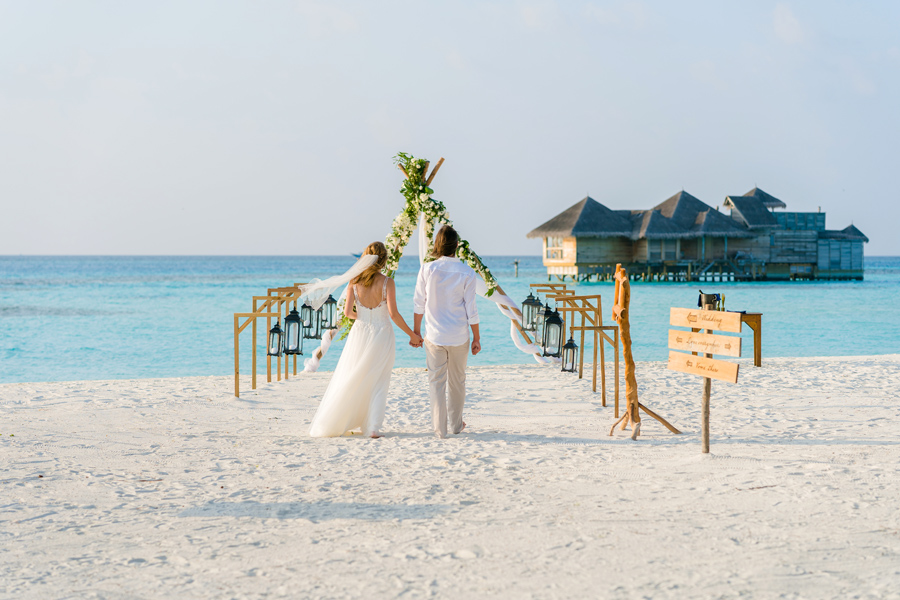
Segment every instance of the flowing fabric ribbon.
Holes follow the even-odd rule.
[[[560,362],[560,358],[543,356],[543,349],[535,343],[526,343],[515,324],[523,325],[520,313],[512,309],[520,309],[516,302],[509,297],[496,291],[491,295],[487,297],[487,287],[483,280],[479,278],[476,282],[476,293],[481,296],[496,303],[498,310],[511,320],[510,329],[510,335],[515,346],[524,353],[532,354],[538,364],[551,364]]]
[[[346,301],[348,284],[378,260],[376,255],[364,255],[349,269],[345,273],[322,280],[314,279],[310,283],[299,286],[302,298],[315,310],[321,307],[327,299],[331,295],[341,286],[345,286],[338,300],[338,307],[342,307]],[[324,357],[339,329],[324,331],[320,346],[313,352],[311,357],[304,361],[304,372],[316,372],[320,365],[320,360]]]
[[[327,299],[331,295],[340,287],[346,285],[377,261],[378,257],[374,255],[365,255],[360,257],[354,265],[344,273],[324,280],[314,279],[308,283],[297,287],[301,293],[301,297],[315,310],[319,309]]]

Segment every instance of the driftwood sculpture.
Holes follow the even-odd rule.
[[[613,319],[618,325],[622,344],[625,367],[626,406],[623,416],[611,426],[609,435],[612,436],[616,426],[621,424],[621,430],[627,429],[628,425],[632,426],[632,440],[636,440],[640,434],[641,422],[640,410],[658,421],[675,434],[682,433],[663,418],[647,408],[639,402],[630,331],[629,307],[630,303],[630,284],[627,272],[619,263],[616,267],[614,304],[613,309]]]

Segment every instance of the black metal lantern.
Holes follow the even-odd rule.
[[[542,345],[544,330],[544,322],[552,313],[548,303],[546,306],[540,305],[540,301],[538,301],[539,306],[538,306],[534,323],[535,341],[538,345]]]
[[[562,366],[561,371],[568,372],[576,372],[576,365],[578,358],[578,347],[571,335],[570,338],[562,348]]]
[[[269,331],[267,353],[270,356],[281,356],[283,352],[283,333],[281,329],[279,320],[276,320],[276,323],[273,328]]]
[[[322,330],[328,330],[337,328],[336,314],[337,302],[330,293],[327,299],[321,308],[321,326]]]
[[[285,319],[284,336],[285,340],[284,345],[284,353],[290,355],[302,355],[303,338],[301,318],[295,306]]]
[[[322,335],[323,327],[323,312],[322,307],[318,308],[313,315],[313,323],[311,324],[310,339],[321,339]]]
[[[536,299],[530,292],[528,296],[522,303],[522,326],[525,331],[534,331],[535,327],[534,323],[538,309],[542,306],[539,300]]]
[[[317,323],[318,321],[316,313],[308,302],[304,302],[300,310],[300,316],[302,327],[302,331],[303,337],[309,339],[314,338],[314,330],[318,327]]]
[[[557,357],[561,357],[562,341],[562,331],[563,323],[558,311],[554,311],[545,317],[543,325],[544,327],[542,338],[543,356]],[[549,307],[546,312],[549,312]]]

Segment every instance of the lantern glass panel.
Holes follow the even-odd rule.
[[[269,332],[267,350],[267,354],[271,356],[281,356],[283,349],[283,340],[282,331],[280,327],[280,324],[277,320],[275,325]]]
[[[544,307],[538,300],[538,305],[536,308],[536,313],[533,326],[533,331],[535,331],[535,342],[540,345],[542,341],[544,326],[543,326],[547,311],[549,311],[549,307]]]
[[[300,316],[295,307],[285,319],[284,338],[285,336],[285,354],[294,355],[302,354],[303,337]]]
[[[314,339],[321,339],[322,335],[323,327],[323,311],[321,306],[314,314],[310,337]]]
[[[303,337],[308,339],[314,337],[313,333],[316,326],[313,321],[316,316],[312,308],[308,303],[304,303],[300,310],[300,316],[303,332]]]
[[[567,372],[575,372],[578,355],[578,347],[571,336],[570,338],[563,348],[562,355],[562,366],[561,370]]]
[[[562,321],[558,312],[555,311],[545,318],[544,325],[544,331],[542,337],[543,352],[544,356],[560,357],[562,344],[561,340],[562,332]]]
[[[536,313],[537,307],[541,305],[530,292],[528,296],[522,303],[522,321],[523,329],[530,331],[534,331],[534,321],[536,317]]]
[[[336,329],[337,325],[336,314],[337,302],[330,294],[322,307],[322,329]]]

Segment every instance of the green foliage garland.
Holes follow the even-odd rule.
[[[433,231],[437,222],[453,226],[444,203],[431,198],[433,190],[425,184],[426,171],[429,161],[401,152],[394,157],[394,161],[405,173],[406,177],[400,190],[406,200],[406,205],[392,223],[392,228],[385,241],[388,256],[385,271],[386,276],[393,278],[399,266],[399,261],[415,230],[419,213],[424,214],[426,237],[430,247],[433,243]],[[485,282],[487,289],[486,295],[490,296],[498,286],[497,281],[479,256],[471,249],[468,241],[460,238],[456,256],[471,267]],[[341,315],[342,340],[348,335],[354,321],[343,315],[343,303],[339,308]]]

